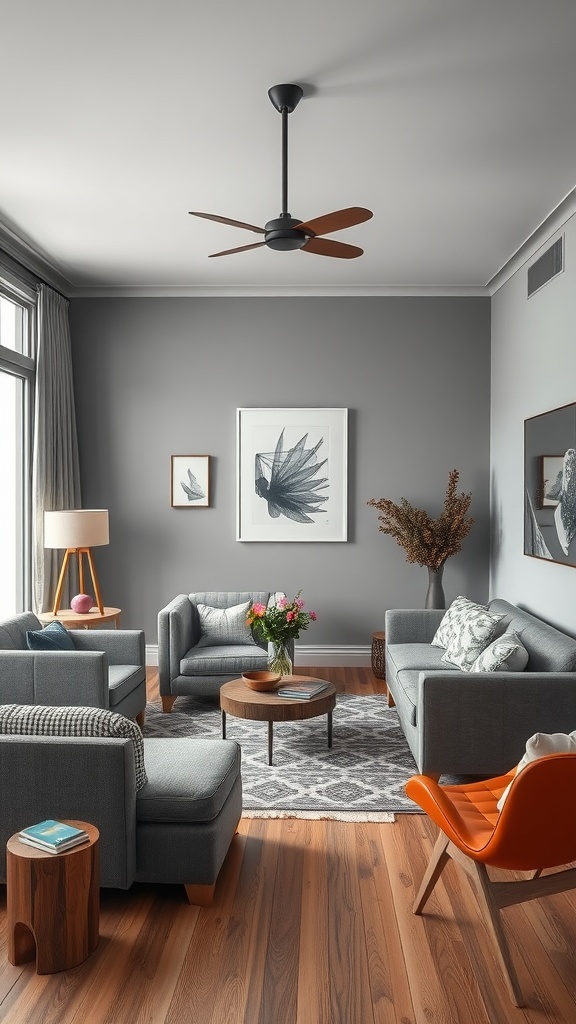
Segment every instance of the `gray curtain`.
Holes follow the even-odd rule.
[[[35,610],[39,612],[49,610],[53,600],[62,557],[60,552],[43,548],[43,519],[45,510],[81,508],[79,461],[73,385],[71,343],[68,315],[68,300],[44,284],[39,288],[38,317],[38,338],[33,456],[33,562]],[[62,603],[64,607],[69,596],[64,594]]]

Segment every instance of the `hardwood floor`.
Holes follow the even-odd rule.
[[[576,894],[564,894],[505,910],[503,917],[528,1007],[519,1010],[509,1002],[493,948],[468,878],[450,863],[420,919],[410,909],[435,837],[435,828],[424,815],[402,815],[393,824],[351,823],[324,821],[243,819],[219,878],[211,908],[189,907],[180,887],[134,885],[130,891],[102,890],[99,948],[82,966],[61,974],[37,977],[32,964],[14,968],[6,959],[5,887],[0,887],[0,1021],[12,1024],[300,1024],[565,1024],[576,1021]],[[333,680],[339,690],[368,694],[382,688],[369,669],[298,669]],[[149,696],[157,695],[157,674],[149,671]]]

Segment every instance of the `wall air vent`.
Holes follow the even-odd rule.
[[[542,254],[528,269],[527,275],[528,289],[527,294],[528,298],[545,285],[553,278],[563,271],[564,237],[562,236]]]

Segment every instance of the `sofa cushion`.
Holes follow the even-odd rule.
[[[124,716],[105,709],[78,706],[74,707],[6,704],[0,706],[0,734],[9,735],[32,735],[62,737],[110,737],[131,739],[134,747],[136,782],[136,789],[140,788],[147,782],[144,761],[144,751],[142,734],[138,726]]]
[[[402,670],[396,677],[396,683],[394,691],[394,699],[401,720],[407,721],[414,727],[417,723],[417,713],[418,689],[420,670]]]
[[[559,753],[576,753],[576,730],[570,734],[557,733],[551,734],[537,733],[528,739],[525,752],[516,769],[514,778],[530,763],[546,756]],[[501,810],[508,796],[512,783],[510,782],[497,803],[498,810]]]
[[[460,595],[452,603],[446,612],[432,640],[433,645],[447,649],[454,640],[460,636],[469,623],[490,614],[485,606],[472,601]],[[494,615],[495,625],[503,617],[500,615]]]
[[[29,630],[41,629],[41,623],[33,612],[25,612],[8,619],[3,620],[0,624],[0,650],[27,650],[26,633]]]
[[[196,646],[190,649],[180,661],[180,674],[186,676],[223,675],[240,675],[243,671],[265,669],[267,664],[267,652],[254,643],[250,645],[237,645],[225,647],[220,646],[212,647],[200,647]]]
[[[443,662],[455,665],[464,670],[469,671],[476,660],[482,652],[494,638],[501,616],[491,614],[482,606],[469,603],[465,605],[461,605],[454,617],[451,638],[442,657]]]
[[[110,707],[112,708],[119,703],[145,680],[145,669],[139,665],[129,665],[117,664],[108,666],[108,680]]]
[[[250,626],[246,623],[246,617],[252,602],[248,601],[228,608],[219,608],[199,603],[197,605],[200,622],[201,635],[197,647],[211,647],[237,645],[255,645]]]
[[[503,615],[502,623],[515,632],[528,652],[529,657],[527,670],[537,672],[576,672],[576,640],[533,615],[501,599],[493,599],[488,606],[488,611]]]
[[[526,667],[528,660],[528,652],[513,631],[508,631],[501,636],[492,641],[482,652],[473,664],[470,670],[472,672],[485,672],[504,671],[517,672],[521,671]]]
[[[396,672],[404,670],[446,670],[447,667],[442,660],[443,650],[430,644],[420,643],[407,643],[405,644],[391,644],[386,646],[386,656],[392,670]],[[456,666],[448,666],[455,671]]]
[[[183,738],[147,738],[144,743],[148,782],[138,795],[136,807],[138,820],[150,822],[210,822],[219,814],[240,773],[241,757],[240,748],[236,741]]]
[[[36,651],[59,651],[76,650],[75,645],[69,633],[60,621],[54,620],[43,628],[26,631],[26,641],[28,649]]]

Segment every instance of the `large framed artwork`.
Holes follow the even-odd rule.
[[[237,541],[290,542],[347,541],[347,409],[337,408],[242,408],[237,410]]]
[[[209,507],[209,455],[171,455],[171,508],[188,508]]]
[[[524,554],[568,565],[576,565],[576,452],[576,402],[525,420],[525,439],[524,462],[525,498]]]

